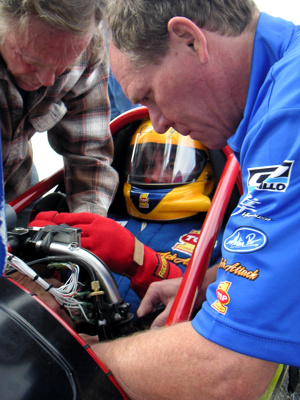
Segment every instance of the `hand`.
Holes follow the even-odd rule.
[[[79,335],[85,342],[86,343],[90,345],[93,345],[99,343],[99,337],[97,335],[92,336],[87,334],[81,333],[79,333]]]
[[[141,302],[139,309],[137,311],[137,315],[141,317],[151,312],[156,311],[157,306],[162,302],[166,307],[152,323],[151,328],[164,326],[167,320],[182,280],[182,278],[178,278],[170,280],[152,283]],[[195,309],[200,308],[202,304],[206,299],[206,292],[208,285],[215,281],[217,272],[219,265],[215,264],[206,271],[205,277],[203,283],[196,300]]]
[[[49,211],[45,212],[41,212],[37,214],[34,220],[30,221],[29,225],[27,226],[32,227],[43,227],[49,225],[56,225],[58,224],[54,223],[54,218],[58,215],[57,211]]]
[[[159,314],[157,318],[152,322],[151,328],[156,327],[161,327],[165,325],[167,319],[180,285],[183,278],[177,278],[173,279],[159,282],[155,282],[150,285],[137,311],[137,315],[141,317],[150,312],[155,311],[157,306],[162,303],[166,306],[163,312]]]
[[[90,251],[100,258],[112,272],[127,276],[131,279],[131,288],[142,298],[151,282],[181,277],[183,272],[174,264],[168,261],[153,250],[140,242],[126,229],[113,220],[105,217],[89,213],[58,213],[54,211],[39,213],[29,226],[38,226],[66,224],[72,227],[76,227],[82,229],[81,246]]]

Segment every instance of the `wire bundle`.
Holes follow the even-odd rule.
[[[86,322],[92,323],[93,321],[87,316],[88,310],[91,306],[91,303],[82,301],[81,298],[89,295],[90,292],[84,292],[80,293],[78,288],[80,284],[79,279],[79,272],[80,270],[78,265],[71,262],[55,263],[50,263],[48,267],[59,269],[69,269],[71,272],[66,282],[57,288],[47,282],[42,278],[26,263],[14,255],[8,254],[7,262],[9,267],[11,267],[17,270],[27,276],[41,286],[46,291],[50,293],[61,306],[68,310],[70,317],[74,320],[82,320],[82,316]]]

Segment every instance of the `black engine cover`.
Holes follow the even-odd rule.
[[[44,306],[34,299],[35,295],[27,293],[7,278],[0,277],[0,399],[7,400],[81,400],[93,398],[111,400],[116,400],[125,398],[105,373],[100,366],[76,338],[76,334],[72,335],[67,328],[56,319]]]

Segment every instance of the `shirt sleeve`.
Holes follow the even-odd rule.
[[[118,175],[111,165],[113,154],[113,143],[109,127],[110,111],[107,88],[108,74],[107,63],[103,61],[87,66],[76,83],[65,95],[62,100],[67,110],[63,118],[53,128],[48,131],[48,139],[54,150],[63,156],[65,171],[65,185],[68,205],[71,212],[90,212],[106,216],[109,207],[116,191],[118,183]]]
[[[300,113],[294,109],[283,109],[268,114],[247,133],[241,152],[241,159],[244,193],[230,218],[225,231],[222,249],[222,257],[216,281],[208,288],[206,301],[192,323],[194,327],[202,336],[222,346],[246,355],[289,365],[300,366],[300,336],[299,280],[300,276],[298,247],[300,220],[299,202],[300,188]]]

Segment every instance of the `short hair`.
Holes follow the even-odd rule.
[[[167,26],[170,19],[176,16],[182,16],[188,18],[201,28],[218,33],[221,35],[236,36],[240,35],[245,29],[251,20],[256,9],[255,1],[249,0],[139,0],[106,0],[106,6],[104,17],[106,22],[107,28],[110,33],[112,41],[116,48],[125,53],[132,62],[143,64],[149,63],[158,64],[161,59],[168,51],[168,40],[169,36]]]
[[[90,29],[94,17],[95,28],[99,27],[100,22],[102,19],[102,4],[101,0],[0,0],[0,30],[1,40],[4,41],[6,35],[9,30],[16,28],[22,31],[27,29],[32,17],[37,18],[58,30],[64,31],[70,34],[79,36],[87,33]],[[103,46],[103,39],[101,29],[95,29],[92,48],[94,55],[98,53]]]

